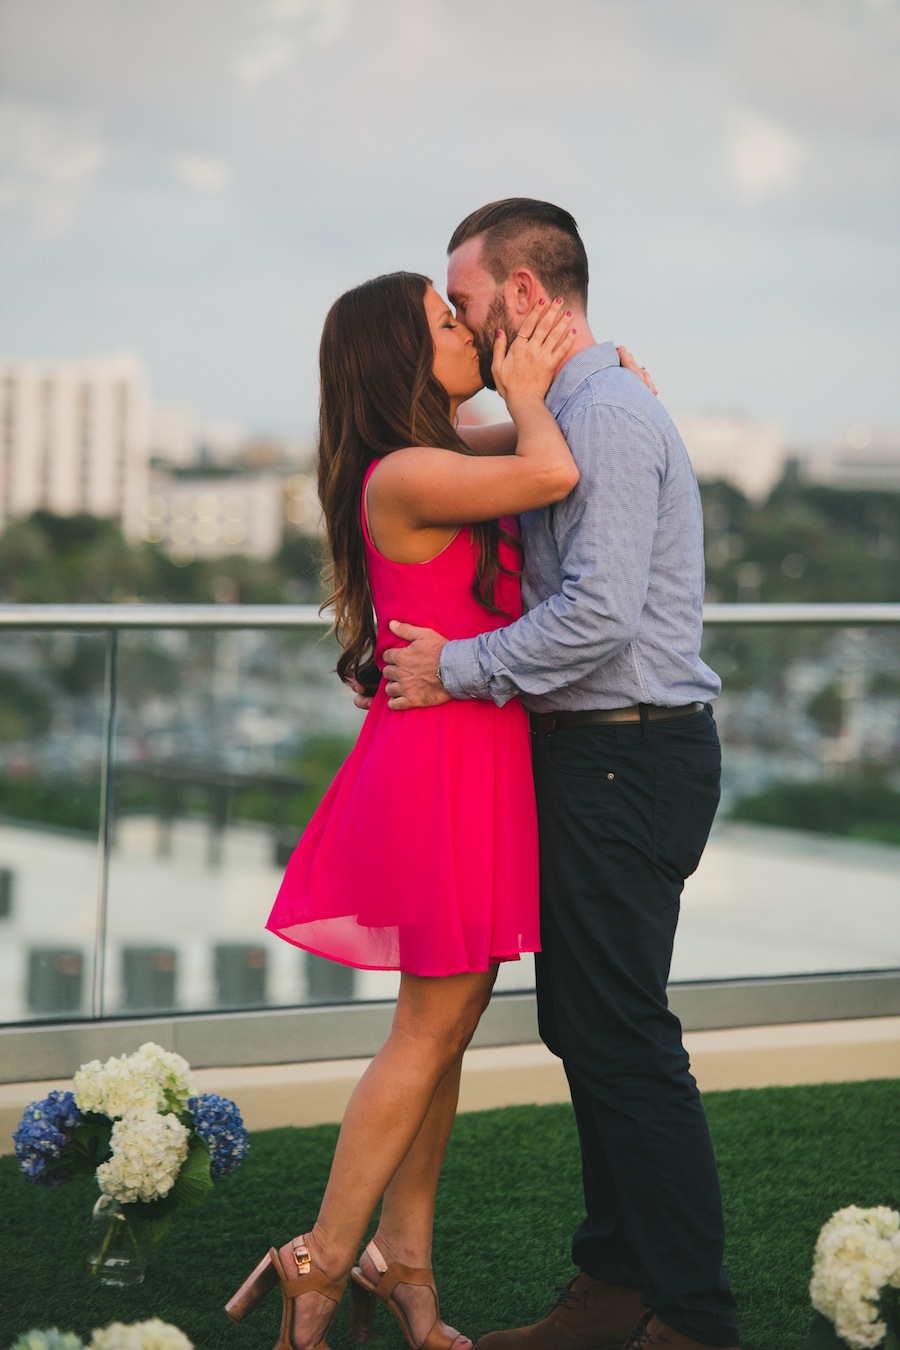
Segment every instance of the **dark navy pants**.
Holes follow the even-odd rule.
[[[680,1022],[667,1006],[666,988],[684,878],[695,869],[705,845],[719,799],[720,749],[711,710],[680,718],[641,724],[591,725],[533,732],[534,760],[540,830],[542,952],[536,961],[540,1033],[547,1046],[563,1060],[571,1091],[581,1146],[586,1217],[572,1239],[575,1265],[597,1278],[640,1287],[645,1302],[673,1329],[709,1345],[738,1345],[734,1301],[722,1268],[724,1236],[718,1176],[704,1111],[683,1043]]]

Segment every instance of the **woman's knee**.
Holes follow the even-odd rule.
[[[462,1053],[468,1046],[480,1022],[482,1016],[490,1002],[497,970],[496,966],[474,985],[460,1012],[457,1027],[458,1052]]]
[[[420,1052],[436,1061],[444,1070],[467,1049],[489,1000],[494,976],[492,972],[480,980],[457,977],[438,977],[425,984],[426,977],[404,977],[392,1029],[401,1036],[419,1042]]]

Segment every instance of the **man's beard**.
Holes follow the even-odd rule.
[[[499,289],[491,302],[482,330],[475,336],[475,344],[478,355],[480,374],[486,388],[495,391],[496,387],[491,368],[493,358],[495,334],[499,328],[506,332],[507,343],[511,343],[515,335],[514,322],[507,308],[503,294]]]

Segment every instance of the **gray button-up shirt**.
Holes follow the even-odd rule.
[[[565,363],[545,398],[564,434],[580,471],[580,482],[564,501],[522,515],[521,524],[526,561],[522,585],[526,614],[508,626],[473,638],[446,643],[439,665],[444,686],[455,696],[490,699],[501,705],[520,691],[524,705],[534,711],[623,707],[641,703],[675,706],[715,698],[721,681],[700,658],[704,580],[702,514],[698,487],[684,444],[664,407],[635,376],[621,368],[614,344],[608,342],[583,350]]]

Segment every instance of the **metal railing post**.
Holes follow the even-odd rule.
[[[98,844],[98,886],[95,924],[91,1016],[95,1019],[102,1019],[104,1002],[107,942],[109,861],[113,819],[114,763],[120,632],[114,628],[107,634],[103,743],[101,762]]]

